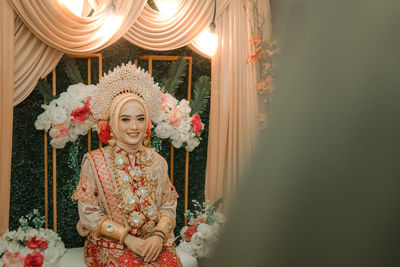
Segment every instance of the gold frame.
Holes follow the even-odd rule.
[[[48,228],[48,220],[49,216],[48,211],[48,153],[48,140],[47,131],[44,131],[44,174],[45,208],[45,228]],[[57,233],[57,181],[56,154],[57,152],[55,148],[52,148],[52,165],[53,173],[52,171],[53,185],[53,230]],[[102,54],[98,53],[93,54],[75,55],[66,55],[72,58],[87,58],[88,62],[88,84],[91,84],[91,62],[92,58],[98,58],[99,64],[99,80],[102,75]],[[57,95],[56,94],[56,71],[55,68],[52,72],[52,82],[53,96]],[[88,151],[91,152],[91,130],[88,133]],[[99,139],[99,145],[101,148],[101,142]],[[47,77],[44,79],[47,80]]]
[[[149,73],[152,77],[152,64],[153,60],[160,61],[171,61],[175,62],[180,56],[173,56],[151,55],[146,56],[141,56],[134,60],[135,65],[138,66],[138,60],[147,60],[149,65]],[[184,210],[186,211],[188,208],[188,194],[189,172],[189,153],[190,152],[186,151],[185,164],[185,187]],[[192,57],[183,57],[189,61],[188,76],[188,87],[187,96],[189,103],[191,99],[191,92],[192,70]],[[170,174],[170,179],[173,184],[174,178],[173,172],[174,170],[174,148],[171,143]],[[184,222],[187,226],[187,218],[185,216]]]

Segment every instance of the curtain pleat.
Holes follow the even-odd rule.
[[[254,148],[257,130],[256,116],[257,112],[255,82],[256,84],[256,70],[253,64],[246,65],[246,58],[250,51],[249,39],[250,33],[246,15],[241,0],[232,0],[227,10],[216,21],[217,26],[216,31],[218,35],[218,50],[212,59],[212,84],[207,162],[205,195],[207,200],[214,201],[221,197],[225,197],[224,203],[228,203],[235,190],[240,176],[249,159]]]
[[[1,64],[0,69],[0,209],[1,213],[0,218],[0,236],[5,233],[8,227],[9,219],[10,189],[11,160],[12,150],[13,108],[14,53],[14,12],[7,1],[0,1],[0,60]]]
[[[79,54],[89,53],[100,50],[110,45],[123,36],[137,19],[147,1],[145,0],[136,0],[114,1],[115,5],[115,10],[114,15],[122,18],[122,24],[117,32],[105,39],[103,35],[97,34],[111,13],[110,1],[103,1],[95,13],[93,17],[81,17],[74,14],[58,0],[37,0],[33,1],[21,0],[9,0],[15,11],[34,35],[42,42],[64,53]]]
[[[153,10],[150,6],[146,5],[138,18],[123,38],[135,45],[145,49],[162,51],[176,49],[188,45],[204,29],[209,26],[212,20],[214,9],[214,0],[190,1],[192,0],[182,0],[178,2],[178,12],[171,18],[167,18],[160,16],[159,12]],[[230,2],[229,0],[219,0],[217,3],[217,16],[224,12]],[[155,0],[155,4],[160,4],[161,0]]]

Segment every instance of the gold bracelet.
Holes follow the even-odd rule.
[[[124,244],[121,242],[125,241],[125,239],[129,231],[129,228],[126,228],[119,224],[106,217],[106,219],[100,221],[98,234],[110,237],[118,241],[122,244]]]
[[[104,221],[108,219],[108,216],[103,216],[99,221],[97,225],[96,234],[98,236],[100,236],[100,230],[102,225]]]
[[[157,226],[153,229],[152,234],[157,231],[159,231],[163,233],[164,235],[164,242],[167,241],[170,232],[174,229],[175,225],[175,219],[171,216],[169,214],[163,213],[162,212],[160,220],[158,221]]]
[[[160,237],[163,241],[165,240],[165,236],[163,232],[159,231],[155,231],[152,235],[152,236],[156,236]]]

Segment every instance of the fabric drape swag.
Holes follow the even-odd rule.
[[[15,53],[14,61],[15,59],[14,96],[14,106],[23,101],[32,91],[35,88],[38,78],[43,78],[55,68],[63,55],[63,53],[56,50],[45,44],[36,38],[32,33],[17,15],[14,22],[15,28],[14,32],[15,48]]]
[[[172,50],[187,45],[205,28],[211,23],[214,10],[214,0],[208,0],[198,1],[186,0],[184,1],[178,1],[178,12],[171,18],[164,18],[156,11],[146,5],[139,17],[125,35],[123,38],[135,45],[150,50]],[[217,6],[217,16],[224,12],[230,1],[228,0],[219,0]],[[162,2],[162,0],[155,0],[155,4]]]
[[[257,109],[257,97],[255,89],[256,77],[254,64],[245,65],[246,59],[250,52],[250,47],[249,43],[250,33],[245,11],[241,0],[232,0],[228,8],[216,21],[216,31],[219,37],[218,44],[218,51],[212,59],[212,85],[209,130],[206,181],[206,199],[214,201],[223,196],[225,199],[224,203],[228,204],[231,197],[234,192],[241,174],[254,148],[257,125],[256,121]]]
[[[177,0],[177,13],[170,18],[163,17],[147,5],[145,0],[113,1],[115,5],[114,15],[122,17],[121,27],[114,34],[105,38],[98,33],[111,13],[110,5],[111,1],[103,1],[89,0],[96,12],[90,17],[81,17],[74,14],[58,0],[10,0],[1,2],[1,115],[1,134],[0,207],[3,212],[0,222],[0,235],[8,228],[8,220],[12,138],[12,103],[16,105],[24,100],[36,85],[38,79],[47,75],[58,63],[64,53],[81,54],[96,52],[112,44],[121,37],[142,48],[154,50],[171,50],[187,45],[201,53],[192,40],[212,22],[214,0],[193,1],[189,0]],[[255,72],[254,67],[246,65],[245,61],[249,50],[248,44],[249,30],[242,0],[218,0],[216,16],[217,32],[219,36],[219,47],[212,61],[212,83],[209,142],[206,184],[206,198],[212,201],[235,190],[238,175],[244,167],[247,157],[252,149],[256,133],[255,115]],[[153,0],[156,5],[165,0]]]
[[[14,13],[7,1],[0,1],[0,60],[1,64],[0,69],[0,148],[0,209],[1,213],[0,218],[0,235],[4,233],[8,228],[9,216],[10,186],[12,139],[13,96],[14,64]]]
[[[46,44],[56,49],[65,53],[78,54],[88,53],[100,50],[110,45],[123,36],[140,14],[147,0],[125,1],[115,1],[115,10],[114,15],[122,18],[122,23],[119,29],[112,35],[107,38],[103,35],[99,34],[99,32],[112,11],[108,1],[103,1],[101,6],[96,7],[98,10],[93,17],[80,17],[71,12],[61,1],[53,0],[44,1],[44,0],[35,1],[19,0],[8,0],[18,15],[37,38]]]

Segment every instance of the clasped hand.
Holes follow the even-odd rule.
[[[154,261],[157,259],[162,249],[163,241],[161,237],[157,236],[151,236],[148,238],[144,240],[133,236],[129,234],[128,234],[125,240],[125,245],[132,251],[143,258],[145,262]]]

